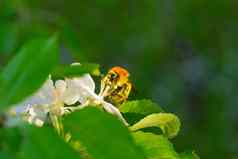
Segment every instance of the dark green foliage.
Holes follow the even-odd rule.
[[[24,97],[28,96],[41,86],[44,81],[48,78],[49,74],[56,65],[58,61],[58,56],[59,50],[56,36],[49,39],[47,38],[41,38],[32,40],[28,42],[21,48],[19,52],[4,69],[0,75],[0,108],[6,107],[21,101]]]

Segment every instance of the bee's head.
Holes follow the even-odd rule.
[[[105,97],[112,94],[112,92],[113,92],[119,88],[120,88],[128,82],[129,74],[127,70],[121,67],[117,66],[112,68],[108,71],[108,72],[106,76],[105,75],[101,82],[101,90],[99,94],[101,96]]]
[[[121,67],[117,66],[114,67],[109,70],[109,74],[111,74],[112,78],[117,78],[119,82],[120,81],[123,82],[127,82],[129,75],[129,74],[127,70]]]

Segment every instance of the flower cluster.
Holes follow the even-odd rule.
[[[78,109],[81,109],[87,106],[94,105],[101,105],[104,110],[116,116],[127,126],[127,123],[122,116],[119,110],[113,105],[103,100],[103,97],[95,93],[95,84],[92,78],[88,73],[84,75],[79,77],[69,78],[64,79],[66,80],[58,80],[54,83],[50,76],[40,89],[33,95],[22,102],[12,107],[10,111],[11,116],[13,113],[16,117],[20,117],[19,116],[28,122],[37,126],[42,126],[46,120],[49,113],[53,114],[57,116],[61,116],[69,113]],[[71,106],[77,103],[81,103],[77,106]],[[10,126],[12,122],[8,122]]]

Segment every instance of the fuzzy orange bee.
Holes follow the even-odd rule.
[[[129,80],[129,74],[127,70],[121,67],[117,66],[109,70],[107,74],[102,78],[101,83],[101,90],[99,94],[101,96],[107,101],[117,106],[121,105],[122,103],[126,101],[131,91],[132,85],[130,81]]]

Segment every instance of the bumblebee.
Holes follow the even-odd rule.
[[[118,107],[124,102],[126,101],[131,91],[132,87],[132,85],[130,81],[129,80],[129,74],[127,70],[121,67],[117,66],[109,70],[107,74],[102,78],[101,83],[101,89],[99,94],[104,100],[109,102],[113,104]]]

